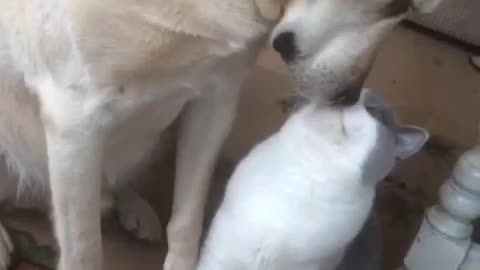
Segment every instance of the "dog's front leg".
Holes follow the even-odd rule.
[[[60,248],[60,260],[58,266],[58,270],[102,270],[102,259],[101,226],[100,222],[101,214],[100,196],[101,180],[101,168],[102,146],[99,135],[86,133],[82,134],[60,134],[56,132],[47,132],[49,168],[53,207],[53,217],[56,237]]]
[[[228,88],[239,87],[238,84],[226,84],[215,91],[190,103],[183,115],[177,155],[177,162],[174,197],[172,216],[167,228],[167,233],[169,249],[163,270],[193,270],[196,265],[200,238],[202,231],[204,208],[209,188],[211,174],[218,154],[231,126],[235,114],[238,95],[238,90]]]
[[[70,100],[76,100],[69,97],[54,104],[44,104],[46,110],[53,108],[51,112],[44,113],[44,119],[47,141],[49,174],[52,196],[53,218],[55,229],[55,233],[60,249],[60,259],[58,265],[58,270],[102,270],[101,215],[101,173],[102,167],[104,131],[102,126],[95,123],[96,117],[86,117],[82,116],[83,111],[72,111],[76,108],[82,108],[83,103],[71,104]],[[50,98],[56,102],[60,98],[56,96]]]

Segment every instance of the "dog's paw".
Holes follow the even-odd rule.
[[[137,194],[132,191],[127,191],[127,192],[118,196],[116,209],[120,223],[124,229],[134,234],[138,239],[153,242],[157,242],[161,240],[162,228],[161,223],[154,209],[143,199]]]
[[[163,270],[194,270],[196,266],[197,260],[197,252],[174,252],[173,250],[169,250],[169,251],[166,257]]]
[[[1,223],[0,224],[0,270],[7,270],[10,263],[10,256],[14,249],[13,244],[10,238],[8,233]]]

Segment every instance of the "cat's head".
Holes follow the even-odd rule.
[[[399,124],[391,107],[379,96],[367,89],[363,89],[359,101],[353,106],[342,108],[342,123],[345,139],[353,151],[357,150],[363,153],[361,155],[363,179],[372,183],[376,183],[385,177],[394,167],[397,161],[407,159],[419,151],[429,138],[429,134],[425,129],[415,126],[403,125]]]

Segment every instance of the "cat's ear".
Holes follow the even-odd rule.
[[[412,156],[420,150],[425,144],[429,138],[429,134],[428,131],[422,128],[414,126],[399,126],[396,131],[396,136],[395,153],[397,158],[403,160],[408,158]]]

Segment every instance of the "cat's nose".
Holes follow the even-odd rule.
[[[283,60],[287,62],[292,60],[294,59],[296,54],[297,54],[297,49],[295,43],[295,35],[293,32],[287,31],[289,32],[283,32],[276,36],[273,41],[273,48],[282,56]]]

